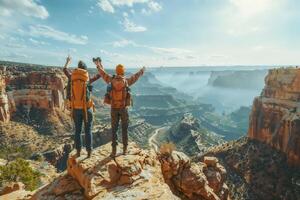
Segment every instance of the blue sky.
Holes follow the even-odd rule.
[[[93,68],[91,60],[93,56],[101,56],[105,65],[110,68],[121,62],[128,67],[188,66],[213,65],[274,65],[299,64],[300,26],[300,2],[295,0],[143,0],[0,0],[0,60],[7,60],[52,65],[63,65],[69,52],[73,59],[73,66],[80,59],[87,62]]]

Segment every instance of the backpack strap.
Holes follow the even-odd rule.
[[[84,118],[85,125],[86,124],[88,119],[86,118],[88,118],[87,115],[87,107],[86,94],[87,90],[86,92],[87,86],[87,84],[85,83],[83,83],[83,98],[82,96],[83,100],[82,98],[83,102],[83,106]]]

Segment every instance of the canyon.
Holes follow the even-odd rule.
[[[141,83],[133,88],[136,104],[130,111],[131,121],[129,128],[130,145],[127,155],[121,155],[122,144],[118,149],[117,157],[113,159],[109,157],[111,150],[110,140],[109,109],[102,104],[101,99],[106,86],[101,81],[96,81],[94,95],[98,102],[93,132],[95,148],[91,158],[86,158],[86,151],[78,159],[73,150],[72,129],[72,120],[64,104],[64,90],[66,79],[61,69],[53,67],[21,66],[10,65],[0,67],[0,140],[0,155],[5,145],[15,145],[27,152],[23,158],[39,167],[31,167],[46,174],[48,169],[52,179],[45,180],[35,191],[30,191],[21,183],[13,183],[5,188],[12,191],[4,198],[17,199],[17,195],[22,195],[22,199],[166,199],[250,200],[259,199],[271,200],[275,199],[294,200],[300,199],[299,147],[300,83],[300,72],[298,68],[282,68],[269,70],[261,95],[255,98],[251,109],[243,107],[231,113],[217,114],[212,105],[196,102],[176,89],[165,86],[151,73],[141,79]],[[0,166],[4,166],[12,160],[0,160]],[[241,74],[243,78],[246,73],[233,73],[237,76]]]

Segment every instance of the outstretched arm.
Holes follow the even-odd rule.
[[[112,78],[112,76],[106,73],[103,67],[101,62],[99,61],[95,61],[95,63],[100,75],[102,78],[107,84],[111,82]]]
[[[127,82],[129,86],[130,86],[136,82],[144,73],[146,68],[144,66],[143,68],[129,78],[127,78]]]
[[[100,74],[98,74],[94,75],[93,77],[91,77],[89,82],[92,84],[94,82],[100,78],[101,78]]]
[[[68,67],[71,62],[71,58],[69,55],[66,59],[66,62],[63,69],[64,74],[70,79],[71,77],[71,73],[68,69]]]

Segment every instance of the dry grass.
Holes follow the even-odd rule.
[[[175,144],[174,144],[170,142],[169,143],[165,143],[160,146],[160,153],[163,155],[168,155],[172,154],[172,153],[176,148]]]

